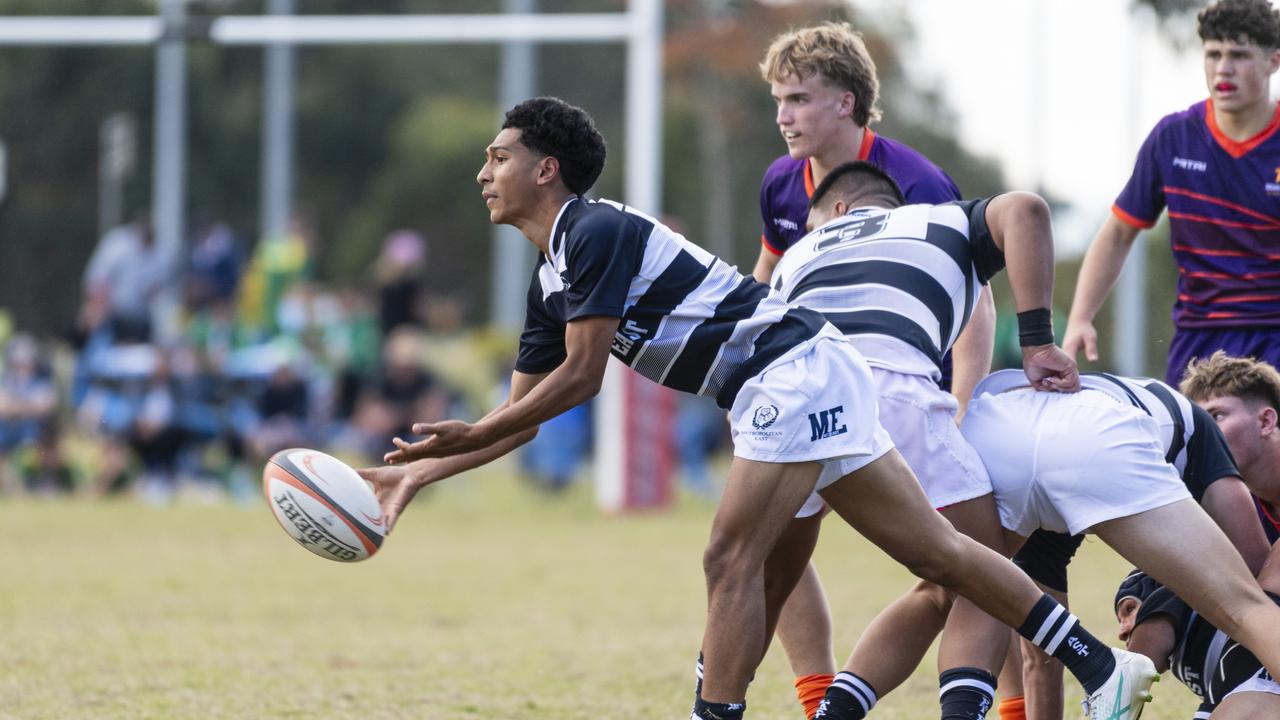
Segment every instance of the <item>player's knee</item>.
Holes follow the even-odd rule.
[[[920,580],[912,591],[924,598],[941,616],[949,613],[956,596],[953,591],[929,581]]]
[[[740,538],[728,534],[714,533],[703,553],[703,567],[708,587],[713,589],[742,576],[747,569],[746,564],[747,553]]]
[[[909,570],[919,578],[939,586],[943,589],[956,586],[967,571],[966,548],[965,539],[957,533],[953,532],[929,544],[923,551],[906,563]]]

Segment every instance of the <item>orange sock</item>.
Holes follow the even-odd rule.
[[[834,674],[813,674],[797,677],[794,682],[798,699],[804,709],[806,718],[812,719],[821,703],[827,689],[834,678]]]
[[[1026,720],[1025,707],[1025,700],[1024,696],[1018,696],[1014,697],[1004,698],[1000,701],[998,709],[999,720]]]

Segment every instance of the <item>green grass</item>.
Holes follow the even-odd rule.
[[[597,514],[584,487],[559,500],[537,495],[496,470],[445,483],[417,500],[379,556],[354,566],[328,562],[305,552],[285,536],[264,506],[192,505],[156,508],[126,503],[0,501],[0,718],[363,718],[579,720],[686,717],[705,607],[700,561],[713,507],[691,499],[669,514],[610,517]],[[875,611],[908,586],[911,578],[841,524],[829,519],[817,558],[837,617],[837,650],[844,654]],[[1073,567],[1074,606],[1096,632],[1114,638],[1109,599],[1127,565],[1098,542],[1089,542]],[[760,669],[749,697],[750,717],[800,720],[785,662],[777,648]],[[931,657],[905,686],[878,705],[875,718],[936,718],[936,678]],[[1167,676],[1144,719],[1188,718],[1194,706],[1190,694]],[[1077,717],[1078,690],[1068,688],[1068,717]]]

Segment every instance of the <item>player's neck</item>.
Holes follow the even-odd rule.
[[[539,203],[535,211],[531,213],[526,217],[518,219],[512,223],[522,234],[536,246],[543,255],[550,257],[550,241],[554,226],[564,205],[575,196],[570,193],[562,196],[550,197]]]
[[[1276,103],[1267,98],[1264,102],[1259,102],[1235,112],[1227,112],[1215,104],[1213,108],[1215,122],[1222,133],[1228,138],[1237,142],[1244,142],[1258,135],[1271,123],[1276,111]]]
[[[819,154],[810,157],[810,164],[814,185],[820,184],[829,172],[840,165],[857,160],[863,141],[866,129],[855,124],[851,133],[840,132]]]
[[[1247,484],[1254,493],[1266,503],[1273,516],[1280,514],[1280,440],[1266,443],[1266,449],[1247,471],[1243,468],[1240,468],[1250,480]]]

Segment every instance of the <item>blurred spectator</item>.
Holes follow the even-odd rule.
[[[255,249],[241,282],[240,305],[242,321],[261,339],[272,337],[279,329],[279,306],[282,299],[295,284],[311,276],[315,239],[310,227],[301,218],[294,218],[289,233],[279,236],[262,238]]]
[[[42,427],[40,437],[20,455],[19,467],[22,478],[22,490],[29,495],[43,496],[64,495],[73,492],[75,488],[74,474],[62,451],[60,426],[55,422],[49,422]]]
[[[41,366],[39,347],[33,339],[26,335],[14,335],[5,347],[3,368],[0,372],[0,488],[12,491],[17,485],[11,471],[10,457],[13,452],[23,446],[35,443],[48,432],[54,421],[57,408],[57,392],[47,369]]]
[[[262,464],[274,453],[290,447],[309,445],[313,435],[308,431],[311,405],[307,384],[299,370],[300,361],[284,362],[272,372],[265,387],[256,402],[257,426],[247,437],[247,443],[255,466]]]
[[[191,247],[187,281],[187,301],[189,309],[198,310],[217,304],[232,303],[239,284],[242,262],[242,257],[230,226],[220,221],[204,222],[194,235]]]
[[[158,247],[149,219],[143,214],[134,222],[110,230],[101,238],[87,266],[84,277],[84,303],[81,313],[84,329],[91,333],[105,328],[115,343],[147,342],[152,336],[154,302],[162,290],[171,283],[177,267],[175,249]]]
[[[425,239],[417,232],[402,229],[390,233],[384,240],[381,252],[373,264],[372,272],[377,288],[380,327],[384,337],[388,337],[395,329],[405,325],[421,328],[424,324],[423,312],[427,247]]]
[[[389,336],[383,348],[383,360],[379,373],[362,386],[355,401],[350,422],[341,432],[337,442],[346,448],[376,458],[392,448],[391,437],[410,437],[413,422],[434,422],[449,416],[449,411],[457,399],[422,363],[422,334],[418,331],[402,327]]]

